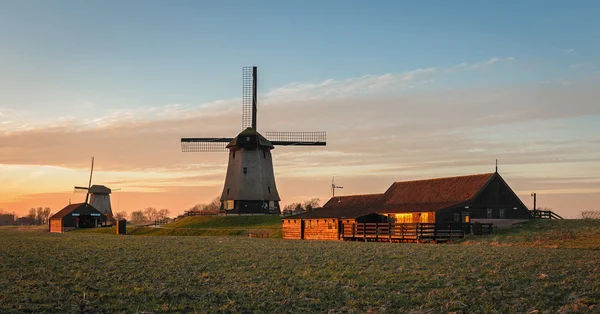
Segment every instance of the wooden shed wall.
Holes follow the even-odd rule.
[[[304,239],[311,240],[339,240],[339,223],[338,219],[327,218],[329,219],[304,219]]]
[[[57,218],[55,219],[50,219],[50,224],[49,231],[52,232],[56,232],[61,233],[63,232],[62,227],[62,219]]]
[[[302,220],[300,219],[284,219],[282,225],[282,238],[285,239],[301,239],[301,228]]]

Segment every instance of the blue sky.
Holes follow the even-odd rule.
[[[425,67],[449,67],[460,63],[499,57],[513,57],[519,61],[533,61],[539,65],[529,71],[508,70],[494,77],[495,82],[511,83],[565,76],[571,64],[595,61],[600,54],[596,19],[600,11],[600,4],[592,1],[376,1],[372,2],[324,1],[283,2],[279,1],[173,1],[1,1],[0,17],[1,66],[14,81],[12,91],[35,86],[40,92],[23,98],[23,106],[38,106],[42,100],[63,100],[64,94],[75,103],[84,99],[110,107],[159,105],[165,103],[184,103],[238,97],[239,81],[232,81],[243,65],[256,64],[262,66],[261,88],[267,90],[294,81],[318,81],[374,74],[397,73]],[[476,78],[461,78],[464,84],[483,83]]]
[[[330,141],[325,151],[278,149],[275,158],[281,196],[290,202],[317,195],[326,200],[331,175],[345,181],[345,193],[379,193],[395,180],[480,172],[500,157],[509,180],[523,196],[535,189],[554,196],[548,206],[567,208],[576,199],[581,209],[600,203],[600,178],[589,174],[600,169],[600,156],[599,57],[600,2],[594,1],[113,1],[0,1],[0,155],[1,181],[14,183],[9,198],[0,198],[0,206],[23,206],[50,196],[62,200],[71,186],[85,179],[88,156],[94,155],[105,168],[98,177],[133,193],[163,193],[163,199],[178,194],[181,208],[213,197],[220,190],[225,159],[211,155],[184,155],[178,149],[179,136],[233,136],[239,129],[242,66],[259,65],[259,127],[263,130],[327,130]],[[394,150],[376,143],[395,143]],[[131,202],[131,206],[160,205]]]

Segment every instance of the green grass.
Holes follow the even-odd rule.
[[[256,229],[276,229],[281,228],[281,216],[261,215],[259,216],[205,216],[187,217],[173,223],[165,225],[165,227],[172,228],[233,228]]]
[[[0,229],[0,309],[0,313],[44,313],[225,312],[277,313],[281,312],[378,313],[396,312],[437,313],[459,312],[470,313],[524,313],[535,310],[545,313],[568,312],[578,310],[583,313],[598,312],[600,300],[600,250],[545,248],[521,246],[398,244],[381,243],[306,241],[236,237],[155,237],[123,236],[75,232],[59,234]],[[537,228],[535,224],[523,227],[520,232]],[[510,239],[509,231],[501,236]],[[583,227],[594,229],[595,224]]]
[[[267,233],[270,238],[281,238],[281,218],[278,216],[266,216],[205,216],[187,217],[176,222],[161,226],[161,228],[135,226],[127,225],[127,234],[132,235],[161,236],[246,236],[251,232]],[[115,228],[108,228],[81,229],[70,232],[90,233],[116,234]]]
[[[600,220],[534,220],[523,223],[508,229],[499,231],[487,236],[470,236],[461,243],[471,245],[514,246],[555,248],[595,249],[600,251]]]

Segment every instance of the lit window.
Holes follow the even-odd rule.
[[[225,203],[225,208],[226,210],[230,210],[234,209],[234,200],[226,200]]]
[[[396,214],[396,222],[399,223],[413,223],[413,215],[411,214]]]

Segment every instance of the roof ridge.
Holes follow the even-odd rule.
[[[488,173],[473,174],[467,175],[461,175],[445,177],[439,177],[423,179],[417,179],[402,181],[394,181],[392,185],[398,183],[412,182],[423,181],[427,181],[438,180],[456,178],[461,178],[479,176],[488,175],[492,175],[496,173],[494,172],[490,172]]]

